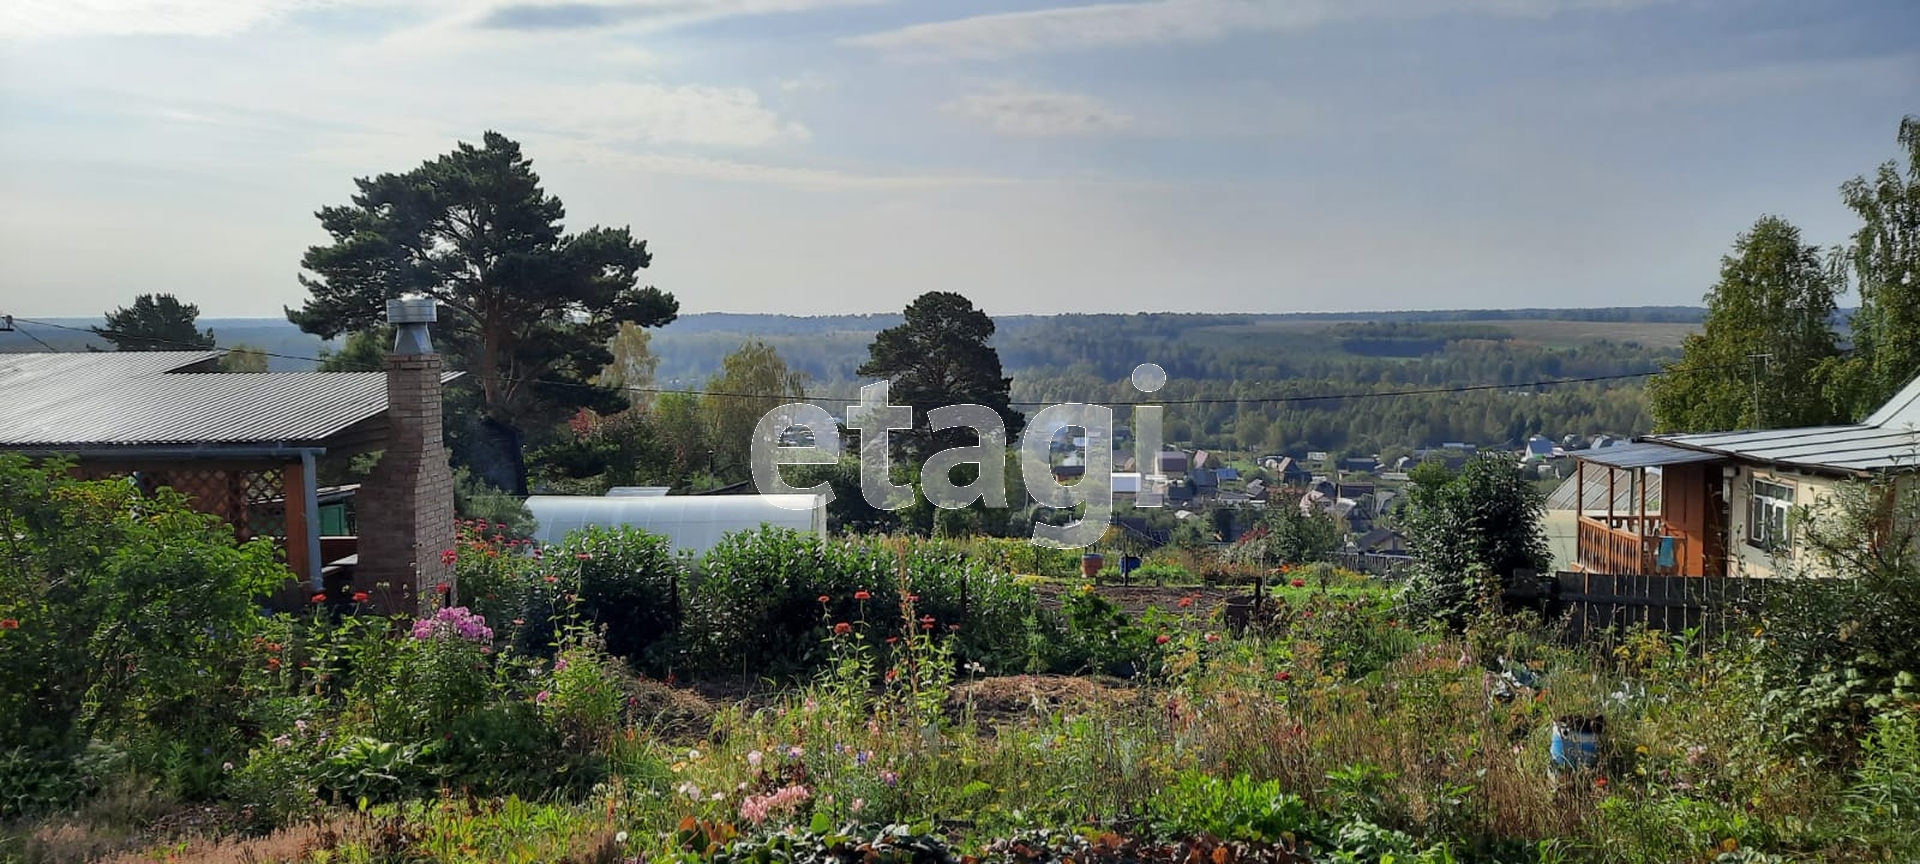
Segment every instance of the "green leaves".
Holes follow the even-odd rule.
[[[195,328],[200,309],[194,304],[183,304],[171,294],[144,294],[137,297],[132,307],[121,307],[107,314],[104,328],[92,328],[93,332],[113,343],[119,351],[175,351],[214,347],[215,342],[212,330],[202,331]]]
[[[928,411],[948,405],[975,404],[993,409],[1005,420],[1008,442],[1017,441],[1026,418],[1010,407],[1011,378],[1003,376],[999,352],[988,343],[995,331],[994,321],[962,295],[950,292],[927,292],[906,307],[904,324],[879,332],[869,348],[869,359],[855,373],[864,378],[887,378],[892,384],[889,402],[913,407],[918,440],[895,451],[926,454],[953,444],[935,445],[927,430]],[[939,436],[943,442],[952,435]]]
[[[1476,572],[1497,580],[1508,579],[1518,569],[1546,570],[1551,560],[1543,527],[1544,495],[1527,477],[1523,469],[1503,455],[1487,455],[1468,463],[1458,476],[1451,476],[1443,469],[1424,466],[1414,472],[1415,484],[1403,523],[1411,549],[1420,557],[1409,586],[1409,602],[1423,613],[1457,619],[1473,599],[1470,582]]]
[[[467,144],[407,172],[360,179],[352,205],[322,209],[317,216],[333,242],[307,250],[301,281],[313,295],[299,310],[288,310],[288,320],[323,338],[382,326],[386,299],[418,291],[440,301],[435,345],[478,378],[485,415],[509,425],[599,402],[590,380],[613,359],[606,346],[623,321],[652,328],[673,321],[679,306],[671,294],[635,285],[638,271],[650,266],[651,254],[629,229],[594,227],[574,236],[562,234],[563,204],[545,192],[517,143],[488,131],[480,148]],[[537,387],[536,379],[579,386]]]
[[[1670,433],[1809,426],[1848,420],[1824,386],[1824,376],[1838,356],[1838,340],[1833,328],[1839,285],[1832,279],[1815,246],[1802,244],[1800,230],[1780,217],[1766,216],[1736,239],[1732,253],[1722,259],[1720,279],[1707,296],[1708,313],[1701,332],[1687,337],[1681,362],[1648,384],[1656,428]]]

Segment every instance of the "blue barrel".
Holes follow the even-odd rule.
[[[1585,731],[1564,723],[1555,723],[1552,728],[1551,751],[1551,762],[1556,769],[1583,769],[1596,767],[1598,760],[1599,735],[1597,731]]]

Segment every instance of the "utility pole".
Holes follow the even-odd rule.
[[[1761,416],[1760,387],[1760,370],[1763,365],[1770,371],[1770,361],[1774,355],[1770,353],[1748,353],[1747,358],[1754,363],[1754,368],[1751,374],[1753,393],[1754,428],[1764,428],[1764,423]]]

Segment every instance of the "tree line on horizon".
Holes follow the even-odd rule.
[[[672,340],[703,358],[697,366],[655,350],[680,307],[673,295],[638,282],[652,255],[627,227],[563,231],[564,205],[544,190],[519,144],[493,132],[406,172],[358,179],[351,203],[316,212],[333,241],[307,250],[301,280],[312,297],[286,317],[301,330],[343,346],[323,353],[323,369],[378,369],[385,349],[384,301],[419,292],[439,301],[435,343],[472,383],[449,389],[448,440],[457,464],[506,492],[635,484],[703,489],[746,478],[743,429],[767,407],[878,375],[907,387],[888,357],[965,357],[950,368],[917,371],[947,385],[913,393],[918,418],[940,400],[984,399],[1012,417],[1015,403],[1151,401],[1125,383],[1133,365],[1149,358],[1167,368],[1171,383],[1153,399],[1182,402],[1169,412],[1168,441],[1276,452],[1394,452],[1450,441],[1515,443],[1533,435],[1691,431],[1844,422],[1870,411],[1920,371],[1920,255],[1920,119],[1907,117],[1897,135],[1909,165],[1890,162],[1841,186],[1842,199],[1863,223],[1845,242],[1824,248],[1806,244],[1786,219],[1766,215],[1738,237],[1703,308],[1453,311],[1263,315],[1184,313],[988,317],[960,295],[929,292],[901,313],[830,317],[848,324],[810,352],[800,326],[740,335],[712,320]],[[143,295],[95,330],[122,350],[212,344],[213,333],[196,329],[197,308],[166,295]],[[1501,321],[1542,320],[1702,324],[1677,350],[1627,339],[1550,346],[1512,337]],[[1258,328],[1275,320],[1317,323],[1292,345]],[[1860,291],[1860,308],[1843,315],[1836,301],[1850,285]],[[230,362],[233,368],[266,368],[257,350]],[[711,369],[692,394],[685,377]],[[980,375],[1005,387],[956,383]]]

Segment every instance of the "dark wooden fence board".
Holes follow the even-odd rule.
[[[1693,629],[1710,638],[1726,632],[1742,615],[1742,610],[1757,601],[1764,581],[1740,578],[1594,574],[1561,571],[1545,578],[1522,580],[1506,593],[1510,603],[1539,609],[1550,618],[1564,621],[1570,638],[1586,640],[1640,626],[1673,634]]]

